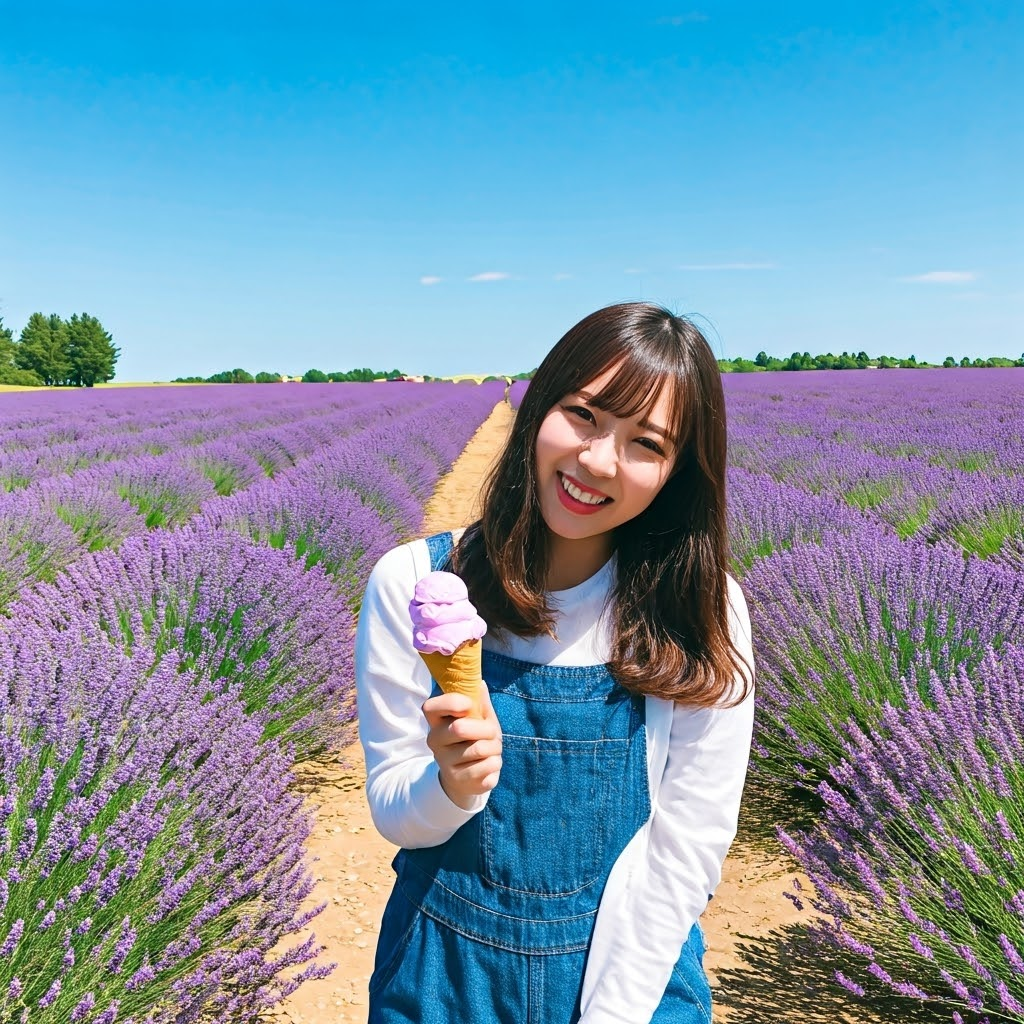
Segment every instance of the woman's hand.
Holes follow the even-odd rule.
[[[488,792],[497,785],[502,762],[501,756],[502,744],[500,726],[484,686],[483,718],[468,718],[471,700],[463,694],[444,694],[430,698],[423,703],[422,710],[428,724],[427,744],[438,765],[442,789],[454,804],[468,810],[478,795]]]

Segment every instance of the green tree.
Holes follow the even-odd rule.
[[[14,359],[16,351],[16,345],[13,339],[13,333],[11,329],[4,326],[2,316],[0,316],[0,370],[14,367]]]
[[[795,352],[785,361],[781,367],[782,370],[796,371],[808,369],[816,369],[816,364],[815,359],[806,351],[802,354]]]
[[[120,350],[112,344],[112,336],[104,330],[98,319],[85,313],[73,315],[68,323],[68,357],[71,368],[70,381],[77,386],[92,387],[95,383],[108,381],[114,377],[115,366]]]
[[[377,378],[386,376],[386,371],[375,371],[369,368],[359,368],[349,371],[337,371],[326,374],[330,382],[370,382]]]
[[[35,373],[48,385],[60,385],[69,382],[72,376],[72,367],[69,354],[69,336],[68,325],[56,314],[47,317],[38,312],[32,314],[20,337],[15,362],[20,369],[29,370]]]
[[[259,383],[276,383],[280,382],[281,374],[265,371],[260,371],[255,374],[254,382]]]
[[[766,352],[760,351],[756,356],[754,360],[756,365],[767,368],[769,364],[769,358]]]
[[[328,376],[324,371],[317,369],[311,369],[306,371],[302,377],[302,382],[319,383],[325,383],[329,382]]]
[[[740,373],[755,372],[759,371],[760,365],[753,361],[740,357],[736,357],[730,362],[728,372],[736,372]]]
[[[240,368],[222,371],[212,375],[206,379],[206,383],[253,383],[254,379],[252,375],[244,369]]]
[[[43,381],[34,371],[18,369],[11,366],[0,367],[0,384],[22,386],[43,386]]]
[[[951,356],[947,356],[944,360],[942,364],[943,368],[951,368],[957,366],[955,358]]]
[[[68,323],[56,314],[51,314],[48,319],[54,355],[54,366],[57,383],[66,384],[71,383],[72,368],[69,353],[69,330]],[[119,350],[114,351],[119,355]]]

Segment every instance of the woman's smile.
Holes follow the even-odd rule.
[[[584,485],[577,479],[562,472],[555,472],[558,479],[558,494],[563,505],[571,512],[581,515],[591,515],[612,502],[612,498]]]

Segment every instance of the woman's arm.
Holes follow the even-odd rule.
[[[356,633],[355,660],[359,732],[367,768],[367,797],[373,821],[379,832],[392,843],[407,848],[436,846],[445,841],[486,804],[487,794],[481,794],[467,810],[453,803],[440,786],[437,763],[426,744],[428,726],[421,707],[431,694],[432,686],[429,672],[412,645],[411,623],[408,608],[416,581],[430,569],[426,550],[416,552],[421,541],[396,547],[381,558],[372,571],[364,595]]]
[[[641,1024],[650,1020],[662,998],[683,945],[721,878],[722,864],[735,835],[752,734],[754,704],[752,691],[743,703],[731,709],[692,709],[674,705],[667,761],[648,823],[638,832],[616,864],[602,898],[584,980],[581,1024]],[[739,585],[730,580],[734,641],[753,667],[748,613]]]

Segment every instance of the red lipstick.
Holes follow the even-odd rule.
[[[591,515],[611,503],[609,499],[599,504],[589,504],[578,500],[567,492],[562,482],[563,474],[556,474],[556,485],[560,501],[564,507],[570,511],[580,515]],[[600,496],[598,492],[586,487],[571,477],[567,477],[570,483],[586,493]]]

